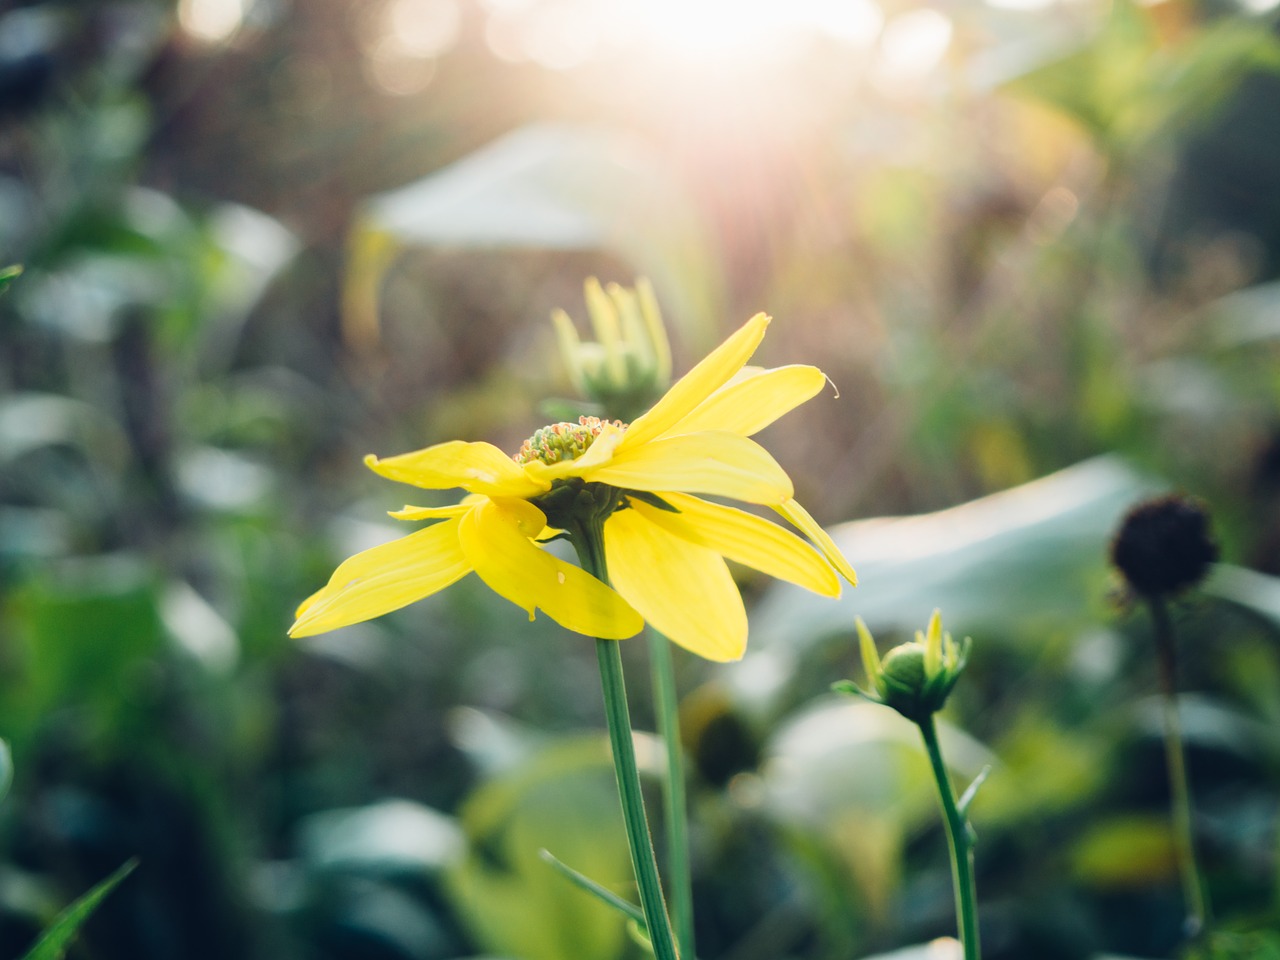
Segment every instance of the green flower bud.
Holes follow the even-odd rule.
[[[892,648],[882,661],[882,677],[886,684],[907,691],[915,691],[922,688],[926,680],[924,648],[919,643],[909,642]]]
[[[652,405],[668,388],[671,376],[671,354],[666,332],[652,287],[645,278],[638,279],[634,290],[610,283],[606,289],[593,277],[584,283],[584,294],[596,341],[582,341],[568,313],[557,309],[552,315],[565,365],[574,388],[584,397],[598,404],[607,416],[629,421]]]
[[[962,644],[956,644],[950,634],[942,632],[940,611],[935,610],[926,632],[917,631],[915,639],[891,649],[881,661],[875,649],[873,638],[860,618],[856,620],[863,662],[871,688],[868,692],[847,681],[836,685],[839,690],[859,693],[869,699],[892,707],[905,717],[919,723],[941,709],[967,663],[971,642],[967,637]]]

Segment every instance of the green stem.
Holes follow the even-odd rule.
[[[669,641],[655,630],[648,630],[648,638],[658,731],[664,742],[667,768],[663,786],[664,819],[669,869],[668,874],[673,920],[681,956],[695,957],[693,917],[693,900],[688,835],[683,753],[679,725],[677,690]]]
[[[646,815],[636,759],[619,646],[617,641],[597,639],[596,644],[610,742],[630,852],[649,938],[657,960],[679,960],[664,900],[653,845]],[[583,527],[570,533],[584,570],[605,583],[609,583],[601,529]]]
[[[1186,932],[1189,937],[1195,937],[1203,930],[1208,920],[1209,910],[1197,864],[1194,843],[1192,802],[1177,708],[1176,649],[1173,626],[1166,603],[1161,597],[1146,597],[1153,621],[1163,705],[1164,741],[1171,797],[1171,813],[1175,847],[1187,909]]]
[[[925,719],[918,722],[926,747],[937,785],[950,852],[958,927],[964,960],[980,960],[979,935],[977,919],[976,886],[974,871],[973,839],[966,818],[960,811],[942,758],[933,715],[929,714]]]

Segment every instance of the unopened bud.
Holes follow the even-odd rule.
[[[630,421],[652,405],[667,389],[672,374],[669,342],[651,285],[643,278],[639,279],[634,290],[610,283],[606,289],[593,277],[584,283],[584,295],[596,341],[582,341],[569,315],[561,310],[554,311],[552,316],[565,365],[574,388],[585,398],[597,404],[608,417]]]
[[[962,644],[956,644],[950,634],[942,632],[940,612],[935,611],[926,631],[917,631],[915,640],[893,647],[881,661],[876,652],[871,635],[860,618],[856,622],[861,644],[862,657],[871,690],[862,690],[849,683],[837,685],[841,690],[856,690],[864,696],[893,708],[918,724],[942,708],[967,662],[970,646],[968,637]]]

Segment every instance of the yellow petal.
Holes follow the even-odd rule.
[[[410,521],[430,519],[442,519],[459,517],[473,509],[473,505],[463,502],[456,504],[437,507],[424,507],[407,505],[396,511],[389,511],[388,515],[395,519]]]
[[[857,586],[856,572],[828,534],[796,500],[790,499],[781,504],[774,505],[774,509],[804,533],[814,543],[836,570],[852,585]]]
[[[748,438],[724,432],[709,432],[664,438],[635,448],[625,448],[625,441],[609,462],[598,468],[583,470],[579,475],[589,481],[602,482],[625,488],[648,491],[681,491],[722,496],[752,503],[779,504],[793,497],[793,486],[785,472],[763,448]]]
[[[630,425],[620,449],[630,449],[662,435],[733,377],[752,355],[762,340],[771,318],[761,312],[755,316],[672,386],[654,406]]]
[[[365,458],[366,465],[381,476],[429,489],[447,489],[456,487],[491,496],[520,497],[533,496],[549,489],[549,482],[538,481],[527,475],[523,468],[497,447],[483,442],[450,441],[406,454],[383,459],[370,455]]]
[[[723,662],[740,659],[746,648],[747,620],[741,597],[722,557],[717,552],[674,535],[650,521],[637,510],[621,510],[607,519],[604,532],[606,555],[611,580],[618,591],[655,628],[677,644],[706,659]]]
[[[841,591],[840,580],[832,568],[814,548],[800,538],[769,521],[736,508],[712,503],[685,494],[664,493],[662,498],[681,512],[676,514],[636,501],[631,506],[655,524],[676,535],[710,548],[730,559],[777,578],[789,581],[824,596],[838,597]]]
[[[532,504],[518,500],[488,501],[460,520],[459,537],[463,551],[480,577],[492,590],[529,612],[531,620],[539,608],[559,624],[578,633],[605,639],[622,639],[638,633],[644,625],[641,616],[614,590],[578,567],[568,564],[532,543],[530,538],[545,529],[545,516]]]
[[[827,381],[825,376],[816,366],[792,365],[757,372],[730,383],[718,390],[667,431],[665,435],[711,431],[726,431],[749,437],[819,393]]]
[[[328,584],[300,605],[295,623],[288,633],[295,637],[309,636],[371,619],[400,608],[445,588],[470,572],[472,567],[463,554],[458,539],[459,520],[447,520],[404,537],[359,553],[345,561],[336,569]]]

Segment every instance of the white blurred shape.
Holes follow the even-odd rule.
[[[227,675],[237,663],[239,654],[238,638],[228,623],[200,594],[184,581],[175,581],[167,587],[162,598],[160,611],[162,620],[167,630],[184,650],[214,674]]]
[[[595,17],[584,15],[584,11],[567,4],[555,4],[545,9],[537,16],[527,17],[523,30],[523,46],[525,57],[545,67],[556,70],[567,70],[579,66],[591,58],[596,49],[598,40],[598,21]]]
[[[458,39],[461,23],[461,12],[456,0],[389,0],[384,9],[386,35],[403,54],[424,58],[436,57],[450,50]]]
[[[896,94],[916,87],[939,66],[950,45],[954,29],[951,20],[937,11],[925,7],[895,16],[884,28],[879,40],[879,55],[873,71],[873,79],[878,89],[887,94]]]
[[[840,40],[861,46],[871,43],[879,33],[884,23],[884,15],[879,6],[870,0],[810,0],[797,6],[797,11],[804,13],[809,23],[820,31]]]
[[[179,484],[184,494],[196,502],[210,508],[233,511],[251,508],[267,495],[272,486],[273,478],[271,471],[237,453],[208,446],[200,446],[184,453],[179,460],[178,469]]]
[[[985,0],[987,6],[996,9],[1020,12],[1031,12],[1049,9],[1058,4],[1061,0]]]
[[[422,92],[435,76],[437,60],[430,58],[424,58],[414,55],[406,55],[391,38],[387,37],[379,43],[365,61],[366,74],[375,85],[384,92],[396,96],[408,96]]]
[[[180,0],[177,13],[180,24],[184,31],[197,40],[209,43],[217,43],[227,40],[242,24],[248,11],[248,0]]]

